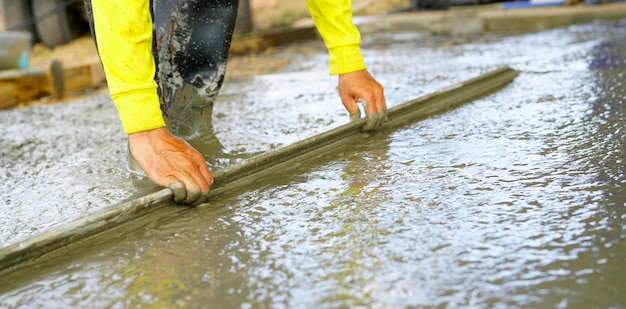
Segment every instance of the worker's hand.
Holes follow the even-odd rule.
[[[387,110],[384,94],[383,86],[379,83],[365,70],[353,72],[339,75],[338,88],[342,103],[349,113],[352,120],[358,120],[362,117],[357,103],[361,103],[364,107],[368,120],[361,130],[366,131],[372,130],[380,126],[387,118],[386,114]]]
[[[165,128],[161,128],[147,131],[129,134],[129,148],[132,155],[140,166],[151,180],[158,185],[169,188],[174,192],[174,201],[188,204],[197,205],[205,201],[208,193],[213,184],[213,177],[209,171],[202,155],[196,150],[183,140],[173,135]]]

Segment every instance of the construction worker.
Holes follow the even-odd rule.
[[[112,99],[116,106],[124,130],[127,134],[130,153],[149,178],[158,185],[172,189],[175,201],[195,205],[204,202],[213,182],[213,178],[201,153],[197,149],[203,149],[203,136],[199,136],[203,126],[210,126],[213,102],[223,82],[237,10],[237,0],[85,0],[85,6],[103,65]],[[368,118],[364,130],[374,129],[384,121],[386,109],[383,87],[367,72],[360,49],[360,34],[352,22],[351,0],[306,0],[311,15],[328,48],[330,73],[338,76],[338,90],[343,104],[352,118],[360,117],[357,102],[363,103]]]

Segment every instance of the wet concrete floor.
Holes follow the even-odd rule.
[[[143,219],[50,256],[27,269],[4,276],[0,288],[0,305],[11,307],[239,307],[248,308],[433,307],[618,308],[626,306],[626,231],[625,183],[626,121],[624,77],[626,73],[626,22],[592,24],[512,37],[482,36],[459,38],[432,37],[410,32],[372,34],[364,38],[365,57],[373,74],[385,85],[389,104],[398,104],[467,79],[504,64],[523,73],[502,91],[396,131],[377,132],[367,143],[350,145],[306,163],[277,170],[243,187],[233,188],[205,207],[177,211],[167,216]],[[125,168],[125,141],[109,99],[96,97],[80,102],[0,112],[3,197],[6,205],[0,223],[0,239],[7,244],[153,188],[147,181],[131,177]],[[211,163],[216,168],[335,127],[348,121],[335,92],[335,79],[327,77],[324,54],[300,58],[281,73],[231,81],[225,87],[214,112],[215,135],[223,147]]]

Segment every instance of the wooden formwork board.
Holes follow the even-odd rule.
[[[19,104],[38,99],[43,97],[50,96],[57,98],[62,98],[65,94],[94,87],[106,82],[104,71],[99,58],[95,57],[81,62],[68,65],[63,65],[57,61],[52,61],[47,67],[9,70],[0,71],[0,109],[9,108],[13,107]]]

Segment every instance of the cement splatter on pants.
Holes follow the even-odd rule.
[[[153,21],[153,51],[156,67],[155,81],[157,82],[161,109],[168,129],[174,134],[184,139],[205,155],[220,150],[222,146],[214,135],[211,121],[213,104],[223,83],[237,13],[238,1],[234,0],[152,0],[151,5]],[[84,0],[87,14],[92,32],[96,36],[93,25],[91,0]]]

